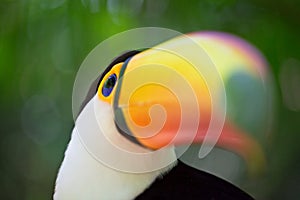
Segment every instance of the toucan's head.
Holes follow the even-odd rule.
[[[113,61],[95,83],[97,83],[92,92],[97,100],[111,108],[115,127],[122,136],[132,143],[145,149],[154,151],[168,146],[192,144],[192,143],[214,145],[219,148],[232,152],[242,157],[247,164],[250,172],[255,173],[261,169],[264,164],[264,155],[259,138],[263,137],[251,132],[251,127],[265,122],[263,120],[255,121],[265,115],[265,110],[261,110],[266,100],[265,88],[266,70],[266,65],[259,53],[251,46],[245,42],[233,36],[219,33],[205,33],[193,33],[186,37],[179,37],[152,48],[139,51],[131,51],[125,53]],[[190,42],[191,38],[197,46],[193,46]],[[246,120],[250,125],[243,124]],[[198,51],[199,45],[203,51]],[[209,71],[213,67],[215,71]],[[253,112],[253,108],[259,109]]]

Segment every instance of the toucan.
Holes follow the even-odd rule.
[[[80,113],[76,119],[71,138],[57,176],[53,198],[57,200],[80,200],[113,199],[117,200],[140,199],[255,199],[253,195],[245,191],[240,180],[259,175],[266,165],[266,158],[262,142],[265,135],[261,131],[266,122],[268,105],[266,88],[268,73],[267,63],[259,51],[243,39],[227,33],[204,31],[191,33],[173,38],[155,46],[126,52],[114,59],[92,84],[82,105]],[[201,148],[206,146],[209,151],[200,160]],[[182,152],[183,159],[179,158],[177,148],[186,147]]]

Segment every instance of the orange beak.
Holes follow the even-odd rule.
[[[232,151],[242,156],[249,163],[251,171],[251,167],[254,171],[257,166],[250,165],[261,165],[264,161],[263,154],[259,144],[248,135],[239,130],[235,127],[226,119],[222,121],[225,113],[220,112],[217,117],[220,129],[212,126],[212,115],[213,109],[218,109],[218,101],[212,99],[211,92],[207,86],[206,81],[192,64],[172,53],[150,49],[134,56],[125,62],[121,70],[118,84],[113,99],[113,105],[116,125],[120,132],[130,140],[144,147],[155,150],[171,145],[183,145],[195,143],[204,143],[209,144]]]

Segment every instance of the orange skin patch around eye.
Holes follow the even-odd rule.
[[[110,104],[111,104],[112,100],[113,97],[115,92],[115,87],[109,96],[105,97],[102,93],[102,89],[105,82],[108,78],[110,76],[113,74],[116,74],[117,78],[118,81],[119,77],[120,71],[123,65],[123,61],[122,63],[119,63],[112,67],[112,69],[105,75],[103,79],[99,85],[98,90],[98,96],[100,99],[101,100]]]

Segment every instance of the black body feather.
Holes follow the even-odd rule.
[[[136,200],[171,199],[169,200],[179,199],[190,200],[194,199],[207,200],[253,200],[255,199],[237,187],[230,183],[224,180],[213,175],[193,168],[179,161],[177,166],[176,166],[167,174],[163,178],[159,178],[147,189],[134,200]]]

